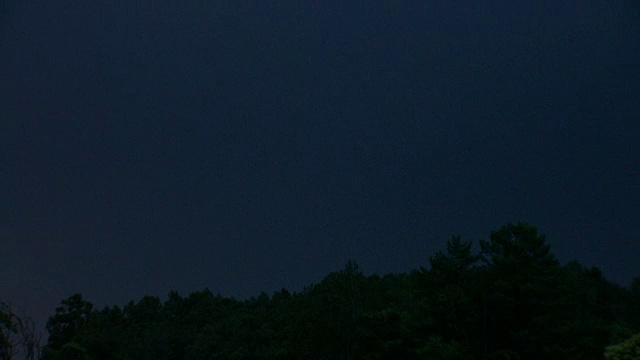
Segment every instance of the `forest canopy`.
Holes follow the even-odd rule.
[[[628,289],[605,279],[597,267],[588,268],[574,261],[562,265],[551,251],[550,246],[534,226],[518,223],[506,225],[490,233],[489,239],[479,242],[479,251],[474,254],[472,244],[455,235],[448,241],[446,249],[432,256],[423,267],[406,273],[365,275],[355,261],[349,261],[343,269],[330,273],[320,283],[309,285],[297,293],[282,289],[270,295],[265,293],[243,300],[217,295],[207,289],[184,296],[172,291],[163,299],[149,295],[121,306],[115,305],[98,310],[78,293],[64,299],[47,322],[48,338],[43,354],[43,359],[137,359],[514,359],[602,359],[607,352],[607,359],[625,358],[624,352],[636,351],[640,329],[640,278],[636,278]],[[2,347],[9,347],[5,334],[16,329],[2,312]]]

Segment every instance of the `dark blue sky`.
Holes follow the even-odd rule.
[[[407,271],[425,264],[453,233],[475,241],[509,221],[526,221],[538,226],[562,261],[572,260],[601,267],[607,277],[624,285],[640,273],[640,140],[640,8],[637,1],[416,1],[205,1],[137,3],[130,1],[4,1],[2,6],[0,48],[0,297],[42,320],[51,313],[59,300],[79,291],[99,306],[121,304],[146,294],[163,296],[172,288],[184,294],[207,287],[221,294],[240,298],[285,287],[297,291],[355,258],[366,273]]]

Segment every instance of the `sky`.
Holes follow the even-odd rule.
[[[607,278],[624,286],[640,273],[640,12],[638,0],[544,0],[520,2],[502,0],[314,1],[159,1],[3,0],[0,12],[0,298],[43,324],[61,300],[78,291],[99,308],[176,290],[184,295],[204,288],[240,299],[285,288],[297,292],[354,258],[365,273],[406,272],[426,264],[454,233],[475,242],[506,223],[522,221],[538,226],[562,262],[574,259],[587,266],[599,266]]]

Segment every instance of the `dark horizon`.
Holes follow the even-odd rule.
[[[195,1],[181,6],[71,1],[32,3],[7,0],[3,3],[0,30],[0,187],[5,195],[0,210],[0,284],[0,299],[14,303],[42,322],[64,297],[79,291],[99,306],[121,304],[148,294],[164,296],[172,289],[184,294],[206,288],[237,299],[285,288],[295,292],[355,258],[365,273],[404,272],[425,264],[454,233],[474,243],[502,224],[523,221],[539,227],[562,262],[572,260],[601,269],[607,278],[626,287],[640,272],[639,192],[640,76],[640,15],[636,2],[540,2],[518,5],[504,0],[487,3],[437,1],[356,5],[352,2],[286,3]]]

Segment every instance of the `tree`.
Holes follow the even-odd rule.
[[[74,342],[64,344],[58,353],[57,358],[61,360],[89,360],[91,359],[87,351],[83,346],[79,344]]]
[[[479,260],[479,256],[472,255],[471,250],[472,246],[471,242],[463,242],[459,236],[453,235],[447,242],[447,253],[439,252],[430,258],[431,271],[436,272],[441,272],[446,273],[447,276],[455,276],[466,273]]]
[[[75,294],[61,301],[62,306],[56,308],[54,316],[50,317],[47,322],[46,327],[50,334],[47,345],[48,349],[55,350],[60,350],[66,343],[70,343],[86,323],[93,309],[93,305],[89,302],[84,300],[81,294]]]
[[[509,224],[491,232],[489,241],[480,241],[481,249],[481,258],[487,267],[485,282],[485,309],[482,311],[486,337],[484,343],[487,350],[486,356],[513,353],[523,359],[538,359],[548,357],[545,348],[555,345],[553,339],[548,336],[548,329],[553,316],[559,314],[555,295],[560,289],[559,275],[561,269],[543,235],[539,235],[536,228],[525,223]]]
[[[25,360],[33,360],[38,359],[41,355],[41,348],[42,334],[36,330],[35,322],[30,317],[17,317],[18,332],[20,333],[20,341],[22,353]]]
[[[305,307],[310,310],[305,315],[302,325],[312,338],[309,343],[318,357],[339,358],[353,359],[355,327],[362,313],[363,298],[361,296],[361,290],[364,277],[356,262],[348,261],[343,270],[328,274],[319,284],[312,287],[303,292],[304,300],[307,304],[303,305],[303,312]]]
[[[422,355],[432,358],[440,358],[463,359],[462,350],[470,347],[473,339],[472,335],[476,321],[478,310],[474,304],[477,292],[474,278],[475,272],[473,268],[479,259],[478,255],[473,255],[471,250],[472,246],[471,242],[463,242],[459,236],[453,236],[448,240],[446,253],[439,252],[430,258],[431,269],[425,275],[426,279],[424,287],[428,288],[422,291],[426,294],[421,302],[424,313],[423,318],[430,319],[431,323],[424,339],[425,342],[420,351]]]
[[[605,360],[629,360],[640,359],[640,334],[636,334],[627,340],[619,344],[610,346],[606,348],[605,353]]]
[[[15,316],[8,305],[0,302],[0,360],[8,360],[13,359],[17,351],[17,337],[18,331],[14,320]]]
[[[92,311],[87,319],[86,323],[73,338],[73,342],[83,347],[92,360],[110,360],[116,358],[115,355],[119,349],[120,343],[120,332],[123,326],[123,316],[122,311],[118,306],[106,307],[101,311]]]
[[[16,359],[17,355],[26,360],[34,360],[40,357],[41,335],[36,329],[34,321],[30,318],[26,317],[20,317],[13,312],[10,306],[4,303],[0,302],[0,360]]]
[[[637,310],[640,309],[640,277],[635,277],[632,281],[628,293],[628,301],[630,309],[629,310],[626,319],[629,323],[630,327],[636,332],[640,331],[640,311]]]
[[[594,267],[588,268],[584,267],[575,261],[571,261],[562,268],[562,273],[559,278],[562,286],[556,294],[554,299],[562,311],[548,314],[555,320],[555,326],[548,326],[548,332],[554,339],[557,345],[555,351],[558,355],[562,354],[566,358],[572,357],[581,358],[592,358],[601,357],[605,346],[629,336],[634,332],[627,328],[624,318],[628,299],[624,289],[605,280],[600,269]],[[634,313],[638,309],[629,309]]]

